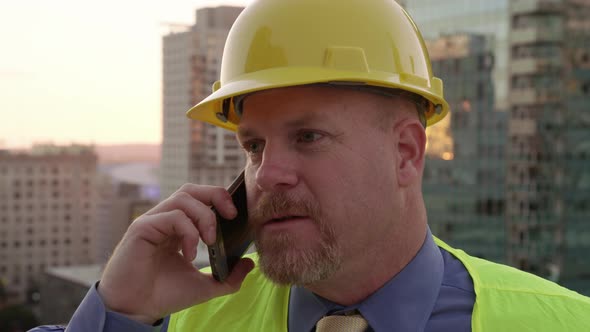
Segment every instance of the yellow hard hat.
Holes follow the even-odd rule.
[[[443,81],[433,76],[429,57],[422,36],[408,14],[393,0],[257,0],[244,9],[230,30],[222,58],[220,81],[215,82],[212,94],[189,110],[187,114],[190,118],[207,122],[234,131],[241,116],[234,111],[233,97],[267,89],[321,83],[329,83],[389,88],[408,91],[423,97],[430,102],[425,114],[427,125],[431,125],[442,119],[448,112],[449,107],[443,96]]]

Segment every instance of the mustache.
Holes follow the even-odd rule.
[[[280,192],[271,194],[267,193],[262,194],[255,206],[249,212],[249,221],[254,225],[260,225],[269,220],[279,215],[308,216],[317,223],[320,219],[320,210],[319,206],[316,202],[308,200],[293,197],[285,193]]]

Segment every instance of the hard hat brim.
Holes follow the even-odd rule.
[[[225,99],[245,94],[272,89],[320,83],[333,82],[395,88],[412,92],[422,96],[430,101],[435,105],[440,105],[440,111],[427,119],[427,126],[433,125],[445,116],[449,109],[448,103],[442,97],[442,81],[434,76],[429,82],[421,77],[408,74],[399,75],[395,74],[373,71],[364,72],[336,70],[327,68],[307,67],[283,67],[263,70],[243,75],[227,82],[221,82],[220,88],[186,112],[187,116],[192,119],[206,122],[236,132],[239,118],[234,115],[229,117],[228,121],[221,121],[216,114],[222,111],[222,103]]]

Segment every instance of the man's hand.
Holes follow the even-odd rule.
[[[104,272],[98,290],[107,308],[141,322],[151,324],[169,314],[216,297],[237,291],[245,277],[253,267],[253,262],[248,259],[242,259],[225,282],[219,283],[210,275],[199,272],[191,263],[196,256],[197,246],[200,238],[209,245],[214,243],[216,232],[216,217],[210,206],[214,206],[223,217],[231,220],[238,214],[228,192],[224,188],[186,184],[167,199],[134,221],[117,247]]]

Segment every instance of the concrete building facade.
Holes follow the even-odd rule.
[[[166,198],[183,184],[190,180],[189,165],[191,153],[191,121],[186,117],[185,112],[190,106],[193,99],[191,95],[191,57],[193,53],[192,36],[192,31],[185,31],[172,33],[163,37],[163,79],[162,86],[163,90],[162,119],[163,126],[160,182],[162,190],[162,198]]]
[[[61,267],[54,267],[47,269],[43,275],[40,288],[41,295],[40,302],[40,314],[39,316],[40,324],[63,325],[67,324],[91,287],[100,279],[103,269],[103,265],[99,264],[92,264],[92,265]]]
[[[94,256],[95,212],[95,195],[94,186],[97,169],[97,158],[91,147],[81,146],[60,147],[52,146],[36,146],[31,151],[22,152],[0,151],[0,275],[8,289],[15,297],[17,302],[28,302],[32,300],[26,295],[34,292],[39,283],[39,278],[46,268],[58,266],[66,266],[92,263]]]

